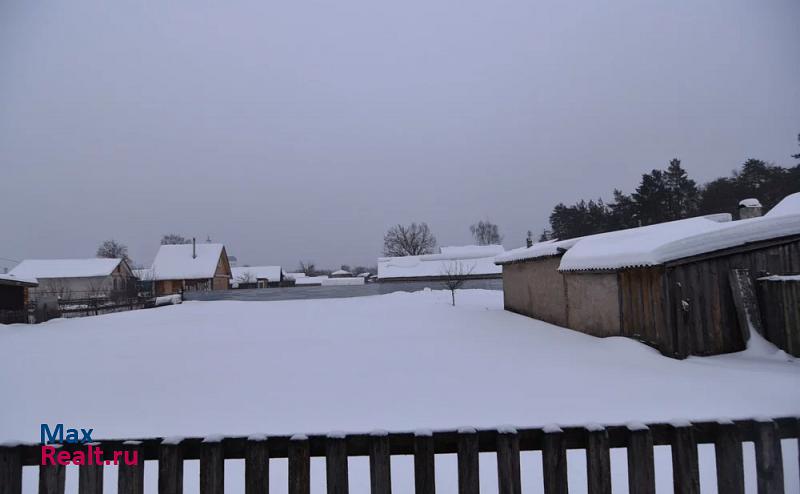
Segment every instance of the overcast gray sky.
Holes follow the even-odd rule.
[[[0,257],[16,259],[43,257],[92,257],[100,240],[112,237],[128,245],[136,263],[150,263],[163,233],[174,232],[222,241],[241,263],[296,266],[299,259],[315,260],[317,265],[374,264],[381,250],[383,233],[391,224],[427,220],[441,245],[470,243],[469,224],[487,217],[499,224],[508,248],[523,244],[526,230],[541,231],[554,204],[610,194],[615,186],[631,191],[642,173],[678,157],[697,181],[727,174],[750,156],[790,166],[800,128],[800,8],[798,0],[562,1],[411,0],[392,2],[369,0],[273,2],[253,1],[0,0]]]

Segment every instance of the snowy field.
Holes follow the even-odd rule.
[[[503,311],[501,291],[471,290],[458,292],[456,308],[449,306],[449,292],[431,291],[357,298],[263,302],[191,302],[176,306],[27,325],[0,326],[0,441],[37,441],[41,422],[94,429],[94,438],[228,434],[431,429],[476,426],[608,423],[800,415],[800,364],[767,347],[738,354],[678,361],[663,357],[649,347],[621,338],[599,339]],[[541,456],[537,453],[522,453],[523,492],[541,492]],[[392,458],[394,492],[413,492],[413,465],[410,457]],[[797,441],[783,441],[787,492],[799,492]],[[437,458],[437,492],[455,492],[456,474],[454,456]],[[582,452],[569,452],[570,491],[585,492],[585,462]],[[660,491],[671,492],[671,469],[668,448],[657,447],[657,483]],[[351,459],[351,492],[368,492],[367,458]],[[715,492],[713,447],[700,447],[702,487]],[[496,492],[494,455],[481,454],[481,492]],[[627,492],[624,450],[611,452],[615,491]],[[243,492],[243,462],[226,462],[227,492]],[[271,461],[271,492],[286,492],[286,460]],[[324,459],[312,460],[313,492],[324,492]],[[197,462],[186,462],[185,492],[197,492]],[[755,492],[752,444],[745,445],[748,488]],[[148,462],[146,469],[147,492],[156,492],[156,467]],[[25,468],[25,492],[36,492],[36,469]],[[106,475],[107,492],[115,492],[116,473],[112,467]],[[76,492],[77,469],[68,469],[68,492]]]

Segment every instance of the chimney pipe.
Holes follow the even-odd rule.
[[[762,216],[762,205],[757,199],[753,198],[748,198],[739,202],[738,209],[739,215],[739,219],[747,219]]]
[[[192,257],[194,259],[196,259],[196,241],[194,237],[193,236],[192,241],[193,252]]]

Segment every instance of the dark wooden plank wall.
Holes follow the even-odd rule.
[[[800,280],[780,281],[763,280],[758,282],[757,288],[759,303],[762,308],[761,314],[766,338],[782,349],[796,357],[800,357]]]
[[[757,278],[770,274],[789,274],[800,273],[800,239],[730,250],[726,255],[707,256],[670,263],[663,267],[629,269],[619,272],[621,331],[623,335],[638,339],[657,348],[664,354],[679,357],[690,355],[708,355],[739,351],[745,346],[741,333],[728,278],[731,269],[748,269],[755,285]],[[688,312],[683,312],[681,300],[688,302]]]

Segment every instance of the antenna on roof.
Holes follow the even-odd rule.
[[[194,236],[192,239],[192,242],[193,251],[192,258],[195,259],[196,259],[196,241]]]
[[[210,234],[208,235],[207,236],[206,243],[211,243],[212,241],[211,236],[210,238]]]

